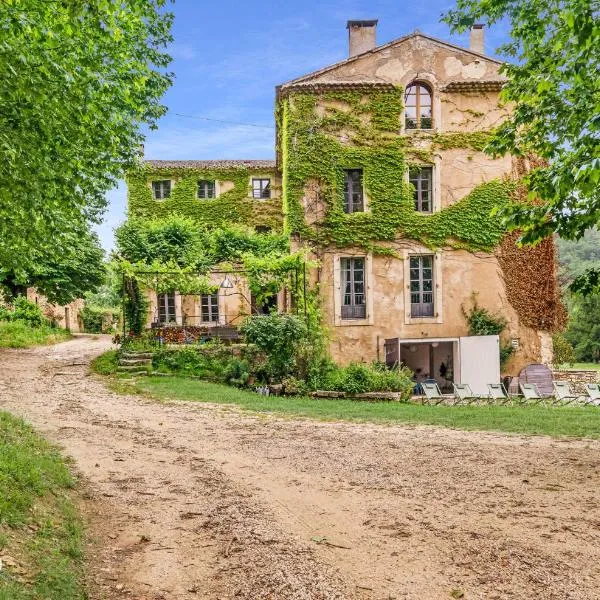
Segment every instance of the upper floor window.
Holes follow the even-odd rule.
[[[419,212],[431,213],[433,209],[432,204],[432,191],[433,171],[432,167],[423,166],[425,167],[411,168],[409,171],[409,181],[414,187],[413,195],[414,195],[415,210]]]
[[[167,324],[176,322],[175,297],[175,293],[166,293],[157,295],[158,311],[158,320],[160,324]]]
[[[363,176],[363,172],[362,169],[352,169],[344,171],[344,213],[364,212]]]
[[[430,88],[426,85],[420,82],[415,82],[408,85],[405,91],[405,129],[432,129],[432,93]]]
[[[214,180],[199,180],[198,183],[197,197],[200,199],[211,199],[216,197],[216,186]]]
[[[156,181],[152,181],[152,185],[153,197],[157,200],[161,200],[169,198],[171,191],[171,180],[158,180]]]
[[[256,199],[269,199],[271,196],[270,179],[252,179],[252,197]]]
[[[218,296],[217,292],[212,294],[201,294],[201,318],[202,322],[218,322],[219,317],[218,300]]]
[[[341,291],[342,295],[341,310],[341,319],[366,319],[366,313],[365,270],[365,257],[345,257],[340,259],[341,277]]]
[[[434,317],[433,269],[433,255],[409,256],[410,276],[411,317]]]

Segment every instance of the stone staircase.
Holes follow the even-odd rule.
[[[119,360],[118,372],[133,375],[146,375],[149,373],[152,362],[152,353],[148,352],[125,351],[120,355]]]

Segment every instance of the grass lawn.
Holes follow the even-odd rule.
[[[71,335],[67,330],[45,326],[34,328],[23,322],[17,321],[12,322],[0,321],[0,348],[27,348],[31,346],[53,344],[71,339]]]
[[[560,365],[558,368],[561,370],[600,370],[600,363],[575,363],[571,364]]]
[[[39,436],[23,421],[5,412],[0,412],[0,556],[4,564],[0,570],[0,600],[82,600],[87,597],[82,584],[82,525],[70,497],[70,491],[74,484],[74,480],[58,451]]]
[[[571,407],[551,408],[531,406],[428,406],[391,402],[373,402],[331,399],[315,399],[304,397],[267,397],[223,385],[179,377],[142,377],[129,384],[114,378],[112,388],[121,393],[136,392],[161,400],[176,400],[230,404],[259,413],[270,413],[282,416],[304,417],[322,420],[330,420],[389,423],[425,424],[469,430],[486,430],[515,433],[594,438],[600,438],[600,407]]]

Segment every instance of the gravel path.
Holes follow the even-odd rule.
[[[465,432],[433,428],[323,423],[247,415],[229,407],[186,403],[158,403],[134,396],[119,396],[107,390],[99,378],[89,374],[89,360],[110,346],[107,337],[83,337],[53,347],[0,351],[0,407],[25,417],[72,456],[88,484],[84,505],[95,540],[89,559],[91,598],[168,599],[327,599],[331,598],[440,600],[445,598],[486,599],[600,599],[600,443]]]

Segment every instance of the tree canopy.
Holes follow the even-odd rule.
[[[0,11],[0,153],[0,281],[9,274],[19,280],[35,270],[41,255],[45,265],[60,265],[47,277],[65,281],[70,268],[64,257],[74,257],[75,241],[84,242],[87,258],[96,260],[98,254],[89,230],[91,223],[98,221],[105,206],[105,194],[135,161],[143,140],[142,127],[153,127],[165,110],[159,100],[171,83],[171,75],[164,72],[171,58],[162,50],[171,39],[172,15],[164,10],[167,0],[65,0],[58,2],[43,0],[2,0]],[[79,270],[80,283],[86,274]],[[51,289],[65,289],[63,283]]]
[[[600,48],[600,6],[597,0],[457,0],[457,6],[443,17],[453,31],[462,31],[478,22],[490,25],[505,20],[510,26],[510,40],[498,49],[499,54],[509,60],[500,69],[509,79],[502,93],[503,100],[514,104],[512,116],[500,125],[486,150],[498,156],[508,152],[518,156],[536,157],[536,167],[525,177],[532,202],[513,206],[506,217],[513,227],[522,230],[522,242],[534,243],[554,232],[566,239],[577,239],[600,220]]]

